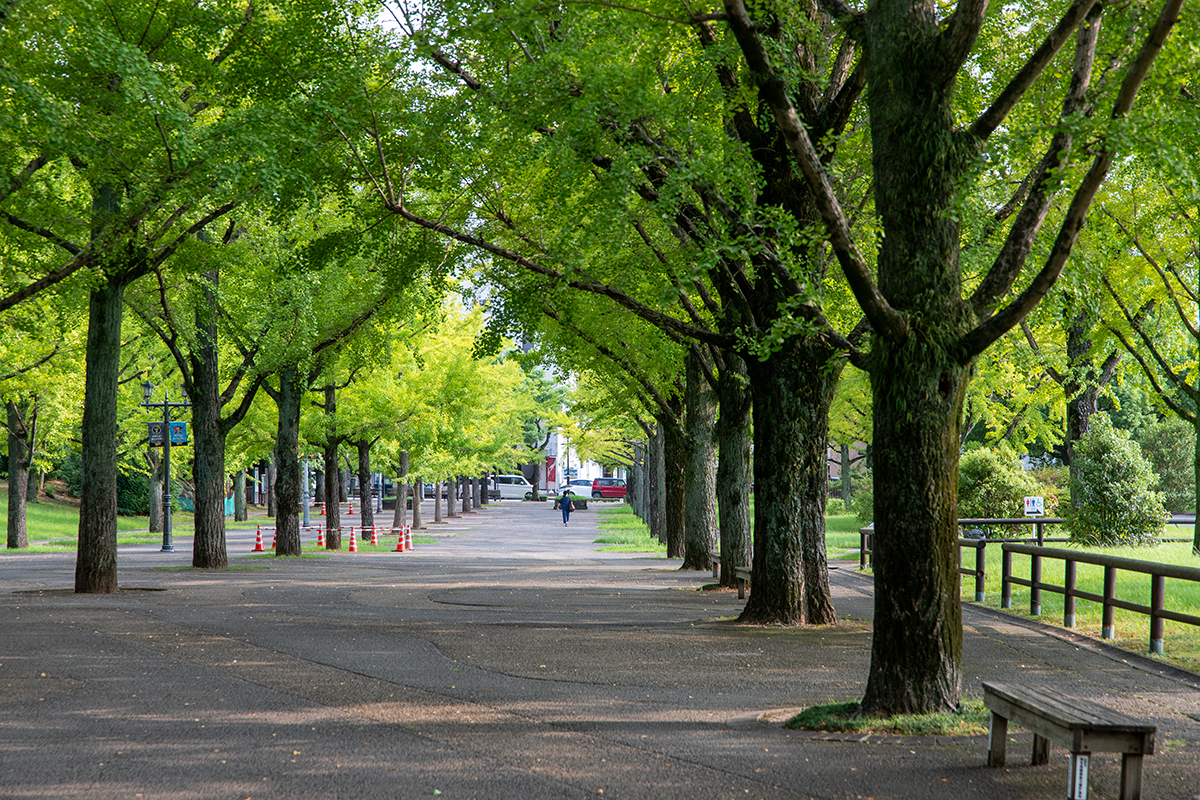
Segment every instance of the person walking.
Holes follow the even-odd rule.
[[[560,501],[560,507],[562,512],[564,527],[568,524],[570,514],[574,509],[573,496],[568,493],[563,495],[562,499]]]

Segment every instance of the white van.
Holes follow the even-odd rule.
[[[523,475],[495,475],[493,479],[493,486],[499,491],[500,499],[533,499],[533,487]]]

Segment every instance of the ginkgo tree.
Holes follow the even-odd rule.
[[[266,195],[281,203],[306,199],[314,176],[328,172],[326,121],[314,112],[323,92],[336,97],[344,91],[338,80],[359,67],[344,35],[344,10],[324,0],[287,3],[196,3],[185,0],[134,0],[117,4],[67,0],[50,7],[9,3],[0,32],[0,110],[0,221],[6,237],[38,256],[24,259],[20,270],[1,275],[0,313],[64,283],[87,289],[89,322],[82,428],[83,481],[75,591],[116,591],[116,408],[124,291],[132,282],[169,263],[181,246],[241,204]]]

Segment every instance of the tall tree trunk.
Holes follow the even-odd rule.
[[[314,470],[315,476],[314,480],[315,486],[313,501],[319,505],[325,503],[326,496],[325,473],[324,469],[318,468]]]
[[[534,501],[540,500],[540,486],[544,472],[545,457],[539,452],[535,454],[533,461],[534,467],[534,474],[532,495]]]
[[[29,428],[26,421],[24,409],[18,407],[14,401],[6,401],[8,440],[8,499],[7,522],[7,547],[11,549],[28,548],[26,512],[27,471],[29,467],[30,450],[27,444],[29,437]]]
[[[294,366],[279,370],[280,385],[276,401],[279,411],[276,445],[273,453],[277,473],[276,484],[277,508],[276,533],[276,556],[301,556],[299,510],[301,501],[299,445],[299,427],[301,406],[304,390],[299,384],[300,379]]]
[[[1077,312],[1071,317],[1066,327],[1066,349],[1068,368],[1065,375],[1051,373],[1059,382],[1066,398],[1066,436],[1063,444],[1064,460],[1069,467],[1073,464],[1076,445],[1090,429],[1090,419],[1098,410],[1098,400],[1100,392],[1111,380],[1119,363],[1119,357],[1116,352],[1111,354],[1100,367],[1096,367],[1093,343],[1096,321],[1091,311],[1086,309]]]
[[[732,586],[736,583],[735,568],[751,568],[753,550],[749,498],[751,480],[751,396],[745,362],[731,353],[725,353],[725,368],[718,380],[719,405],[716,429],[719,453],[716,480],[721,546],[721,586]]]
[[[120,434],[117,413],[117,402],[124,292],[129,278],[123,273],[108,278],[103,285],[92,290],[89,300],[89,320],[85,361],[86,365],[82,426],[81,495],[75,587],[75,593],[109,593],[117,591],[117,558],[116,535],[117,505],[117,445]]]
[[[275,489],[277,471],[274,453],[268,458],[266,478],[267,516],[270,518],[277,518],[277,499]]]
[[[364,529],[374,525],[373,483],[370,468],[370,442],[366,440],[359,440],[354,443],[357,452],[358,464],[357,475],[358,479],[361,510],[361,524]]]
[[[454,519],[457,515],[456,508],[456,480],[452,477],[445,481],[445,517]]]
[[[461,499],[462,505],[461,509],[464,516],[471,512],[471,493],[469,481],[465,474],[459,477],[459,484],[461,488]]]
[[[226,433],[220,418],[221,411],[219,361],[216,314],[217,272],[208,272],[203,275],[205,301],[195,313],[196,338],[191,355],[192,383],[191,387],[192,441],[194,455],[195,511],[194,523],[193,566],[199,568],[223,568],[228,566],[225,527],[225,455]]]
[[[480,489],[480,506],[487,506],[490,500],[489,495],[490,482],[488,474],[485,472],[479,477]]]
[[[717,544],[716,497],[716,451],[715,426],[717,415],[717,405],[715,393],[702,373],[699,357],[693,348],[687,359],[685,404],[686,435],[686,461],[684,473],[685,528],[684,570],[710,570],[712,566],[711,553]]]
[[[442,487],[443,485],[441,481],[435,481],[433,484],[433,492],[434,524],[439,524],[443,522],[442,508],[441,504],[442,500]]]
[[[39,424],[38,420],[39,398],[35,397],[30,402],[29,420],[27,424],[28,432],[26,439],[27,458],[29,462],[27,472],[25,500],[26,504],[36,504],[40,502],[39,497],[42,474],[33,462],[38,449]]]
[[[35,465],[31,463],[28,474],[26,497],[26,504],[33,504],[40,503],[40,494],[42,489],[44,478],[44,473]]]
[[[1193,541],[1192,546],[1193,554],[1200,556],[1200,414],[1192,420],[1194,436],[1193,467],[1194,482],[1196,491],[1195,496],[1197,500],[1193,528]]]
[[[874,397],[874,545],[875,605],[871,668],[863,704],[864,710],[903,714],[955,708],[959,704],[962,636],[958,565],[957,491],[958,435],[968,370],[920,344],[925,337],[914,331],[906,347],[893,347],[877,339],[874,352],[880,356],[881,368],[871,371]],[[912,398],[925,398],[914,408]]]
[[[406,506],[409,493],[408,477],[410,466],[410,456],[408,450],[399,453],[399,459],[397,479],[397,495],[393,518],[392,528],[397,529],[403,527],[406,522]]]
[[[649,478],[647,489],[648,512],[646,521],[651,533],[662,544],[666,545],[666,536],[663,475],[664,471],[664,445],[663,425],[656,423],[655,431],[650,441],[649,456]]]
[[[881,242],[877,265],[879,290],[893,309],[903,309],[908,327],[904,335],[877,335],[872,346],[870,369],[873,405],[875,611],[870,671],[862,705],[863,713],[897,714],[956,709],[960,702],[962,633],[958,567],[957,472],[963,403],[970,367],[952,354],[975,318],[963,299],[959,265],[959,229],[950,205],[972,154],[955,138],[951,92],[943,74],[941,33],[934,19],[916,5],[881,3],[874,5],[866,29],[868,103],[872,122],[875,204],[887,235]]]
[[[413,482],[412,490],[413,503],[412,514],[412,529],[419,530],[424,528],[421,505],[422,504],[424,491],[422,481],[419,479]]]
[[[832,353],[797,337],[765,360],[748,363],[753,399],[754,443],[753,466],[755,480],[754,549],[750,598],[739,620],[745,622],[783,624],[830,624],[837,621],[829,588],[824,536],[824,515],[827,487],[826,450],[829,411],[840,371],[832,360]]]
[[[660,427],[663,432],[663,467],[662,480],[663,490],[664,532],[666,539],[668,558],[685,558],[685,524],[684,507],[685,467],[687,459],[687,444],[683,430],[677,425],[660,420]]]
[[[247,500],[246,488],[247,484],[247,474],[245,468],[238,470],[234,478],[234,517],[235,521],[244,521],[248,520]]]
[[[325,440],[322,450],[325,502],[326,550],[341,550],[339,486],[340,476],[338,458],[339,440],[337,432],[337,402],[335,386],[327,383],[323,388],[325,420]]]
[[[647,481],[646,460],[648,449],[648,442],[637,441],[633,442],[633,463],[630,470],[630,478],[628,496],[631,500],[635,515],[644,521],[646,516],[646,487]]]
[[[347,468],[339,471],[338,495],[340,502],[348,502],[350,497],[349,492],[349,480],[350,472]]]
[[[163,461],[155,448],[148,448],[147,459],[150,469],[147,481],[150,507],[148,524],[150,532],[157,533],[163,532],[164,521],[163,514]]]
[[[853,497],[852,474],[852,469],[850,455],[850,446],[846,443],[842,443],[839,448],[840,452],[840,482],[841,498],[846,508],[849,509]]]

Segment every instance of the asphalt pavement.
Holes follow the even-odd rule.
[[[328,558],[251,558],[254,529],[227,534],[232,570],[191,570],[188,540],[177,540],[174,554],[149,545],[120,548],[118,594],[73,595],[74,555],[0,554],[0,798],[226,798],[233,800],[332,798],[681,798],[1048,798],[1065,796],[1067,761],[1064,749],[1052,746],[1049,766],[1027,766],[1029,735],[1013,731],[1007,769],[985,767],[986,737],[870,737],[785,731],[778,723],[797,707],[860,698],[869,666],[873,585],[847,562],[830,574],[840,624],[821,628],[744,627],[731,624],[742,606],[735,592],[708,589],[710,573],[680,571],[678,561],[596,551],[596,503],[564,525],[549,504],[505,501],[424,530],[438,539],[408,552],[338,553]],[[1028,621],[967,605],[964,609],[964,696],[981,697],[981,680],[1023,682],[1094,700],[1158,724],[1157,751],[1145,760],[1143,797],[1200,800],[1200,676]],[[1091,765],[1091,798],[1116,798],[1120,757],[1096,754]]]

